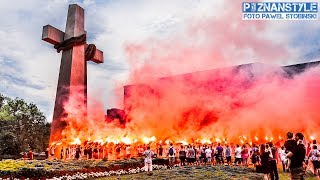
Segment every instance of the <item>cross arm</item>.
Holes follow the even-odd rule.
[[[50,25],[45,25],[47,26],[43,26],[42,40],[43,40],[51,44],[55,45],[59,44],[64,41],[64,35],[65,33],[54,27]],[[96,63],[103,63],[103,53],[101,50],[97,49],[96,50],[92,59],[90,60]],[[86,48],[88,45],[89,44],[86,44]]]
[[[96,49],[96,51],[94,55],[94,56],[91,61],[92,61],[96,63],[103,63],[104,62],[103,57],[103,52],[98,49]]]
[[[63,42],[64,34],[65,33],[59,30],[60,29],[54,28],[54,27],[50,25],[45,25],[47,26],[43,26],[42,40],[43,40],[51,44],[56,45],[62,42]]]
[[[103,52],[101,50],[97,49],[96,50],[92,59],[90,60],[92,61],[99,64],[99,63],[103,63],[104,62],[103,57]],[[87,43],[86,47],[86,49],[88,45]]]

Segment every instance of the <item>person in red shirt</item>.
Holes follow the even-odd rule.
[[[27,153],[24,153],[23,155],[23,159],[26,160],[28,159],[28,157]]]
[[[32,150],[29,150],[28,154],[28,158],[29,160],[33,160],[34,157],[33,154]]]

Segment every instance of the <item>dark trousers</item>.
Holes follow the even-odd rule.
[[[287,161],[285,162],[286,161],[282,161],[282,165],[283,171],[284,172],[288,171],[286,169]]]
[[[224,164],[224,160],[222,156],[217,156],[217,163],[220,164]]]
[[[179,158],[181,162],[181,166],[185,166],[185,163],[186,157],[182,157],[180,156]]]
[[[241,163],[242,161],[242,158],[235,158],[235,162],[234,162],[236,166],[238,162],[240,166]]]
[[[228,164],[231,163],[231,156],[227,156],[226,159]]]
[[[269,163],[270,163],[271,171],[271,180],[279,180],[279,176],[277,166],[276,160],[270,160]]]

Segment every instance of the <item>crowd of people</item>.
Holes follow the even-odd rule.
[[[315,139],[310,143],[306,143],[303,133],[296,133],[294,137],[292,132],[288,132],[286,141],[284,142],[283,146],[279,147],[275,146],[272,142],[258,145],[253,144],[251,147],[248,143],[241,146],[236,144],[233,148],[228,145],[223,146],[219,143],[215,146],[202,145],[197,147],[191,145],[175,147],[171,143],[169,148],[163,153],[164,149],[160,146],[156,151],[159,156],[167,156],[169,160],[169,164],[168,168],[173,168],[176,160],[179,160],[180,166],[193,165],[225,165],[248,166],[251,164],[256,167],[258,172],[264,173],[264,177],[266,180],[271,179],[279,179],[278,168],[277,164],[282,163],[282,171],[291,173],[291,179],[304,179],[305,172],[309,162],[311,163],[314,174],[320,178],[320,151],[319,146]],[[147,171],[152,171],[152,162],[150,154],[153,154],[149,147],[145,154],[146,159],[145,164]]]
[[[129,145],[122,143],[117,144],[111,143],[103,145],[91,142],[87,142],[84,146],[76,145],[68,146],[60,148],[60,159],[64,160],[73,159],[104,159],[112,160],[126,158],[141,157],[145,157],[145,166],[147,171],[152,171],[152,158],[157,157],[161,157],[168,158],[169,162],[168,168],[173,168],[178,162],[180,166],[201,165],[224,165],[247,166],[252,165],[256,167],[257,171],[265,174],[265,179],[279,179],[277,164],[282,164],[282,171],[291,173],[292,179],[301,179],[305,173],[305,167],[308,163],[312,164],[314,173],[319,176],[320,170],[320,149],[315,139],[309,143],[306,142],[302,133],[296,133],[295,136],[291,132],[287,132],[287,138],[281,147],[279,143],[274,144],[270,141],[259,145],[246,143],[238,144],[199,144],[195,145],[169,144],[155,144],[155,143],[140,145]],[[52,148],[47,150],[50,152],[49,156],[54,157],[55,149]]]
[[[95,142],[87,142],[83,145],[79,145],[57,146],[53,146],[46,149],[47,158],[50,159],[70,160],[79,159],[101,159],[114,160],[127,158],[127,159],[135,157],[142,157],[144,152],[147,148],[148,145],[131,145],[123,143],[108,143],[102,144]]]

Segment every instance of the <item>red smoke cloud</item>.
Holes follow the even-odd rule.
[[[320,104],[318,99],[320,87],[319,68],[314,68],[303,74],[295,76],[293,79],[285,77],[285,73],[280,68],[267,66],[260,64],[252,64],[239,67],[227,68],[211,71],[200,72],[148,82],[148,87],[137,86],[127,87],[131,94],[127,98],[126,108],[130,109],[129,118],[131,121],[126,126],[135,134],[141,134],[142,131],[149,136],[154,135],[163,139],[179,140],[186,139],[191,142],[199,138],[204,139],[227,138],[231,141],[236,142],[240,141],[239,136],[244,136],[253,141],[255,136],[272,138],[276,141],[288,131],[302,131],[308,136],[316,136],[317,130],[320,126],[320,114],[316,112]],[[312,82],[312,86],[311,84],[305,82]]]
[[[131,97],[127,99],[131,108],[129,115],[131,121],[126,125],[131,129],[137,129],[137,132],[144,132],[150,136],[154,136],[171,139],[195,139],[200,138],[227,137],[239,140],[238,137],[243,135],[252,137],[257,136],[263,137],[268,136],[278,137],[282,136],[288,131],[302,131],[311,135],[319,128],[319,114],[314,111],[320,104],[316,101],[320,86],[305,84],[307,80],[319,83],[316,69],[290,79],[283,77],[284,72],[280,68],[272,67],[265,67],[259,64],[246,67],[236,74],[229,68],[213,72],[194,73],[186,76],[168,78],[164,80],[154,80],[160,77],[211,69],[218,67],[231,66],[255,60],[268,64],[277,63],[289,58],[285,44],[278,44],[272,39],[265,36],[268,26],[267,22],[259,21],[241,21],[241,1],[232,1],[233,6],[228,8],[224,13],[217,17],[199,20],[192,20],[186,31],[178,35],[173,35],[166,40],[152,39],[134,44],[127,44],[126,49],[130,63],[131,71],[129,83],[133,84],[140,83],[148,85],[151,89],[138,87],[133,87]],[[311,92],[306,95],[306,90]],[[310,101],[305,101],[306,96]]]
[[[101,104],[97,103],[90,106],[87,121],[79,123],[76,118],[67,120],[68,125],[64,133],[71,141],[78,137],[81,141],[89,139],[116,140],[120,141],[124,138],[143,140],[143,138],[155,136],[157,140],[186,141],[193,142],[199,139],[209,139],[213,141],[220,141],[224,138],[226,142],[257,141],[255,137],[278,141],[288,131],[301,131],[308,136],[319,137],[318,130],[320,126],[320,114],[318,110],[320,103],[319,97],[320,87],[320,68],[313,68],[292,78],[287,78],[281,68],[268,65],[256,64],[231,68],[224,68],[212,71],[203,71],[219,67],[232,66],[255,60],[269,64],[289,58],[285,45],[276,43],[271,39],[264,36],[267,26],[266,22],[258,21],[241,21],[241,1],[232,1],[232,7],[228,6],[227,10],[218,16],[207,19],[192,19],[184,32],[178,34],[174,34],[167,39],[150,39],[134,44],[127,43],[125,47],[131,69],[128,84],[144,84],[125,88],[129,94],[125,99],[125,108],[128,114],[128,121],[125,128],[120,128],[118,123],[105,123],[104,118],[104,110]],[[70,112],[77,108],[71,103],[68,104]],[[195,72],[191,74],[175,76],[176,74]],[[166,78],[158,79],[158,77],[174,76]],[[122,96],[118,102],[123,101]],[[95,102],[92,98],[88,101]]]

